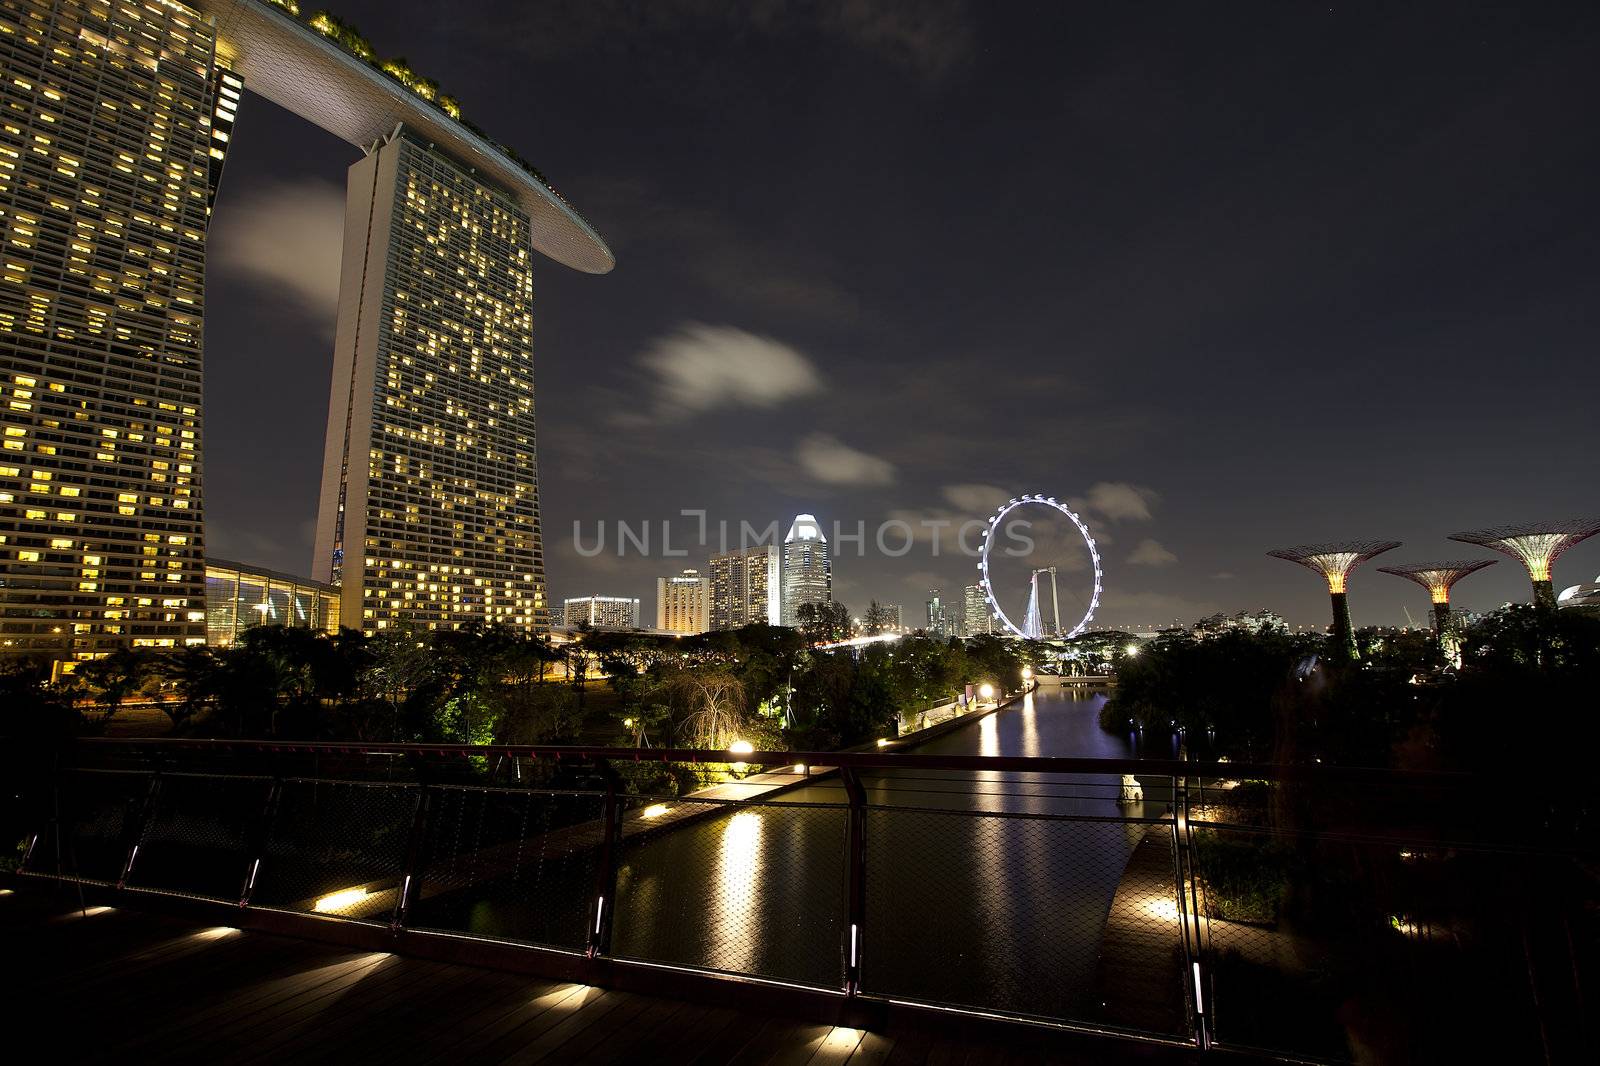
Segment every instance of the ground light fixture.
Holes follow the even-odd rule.
[[[979,697],[985,701],[994,699],[995,694],[995,690],[992,684],[984,683],[979,690]]]

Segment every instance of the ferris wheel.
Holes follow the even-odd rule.
[[[1098,606],[1102,590],[1101,562],[1095,541],[1084,521],[1066,505],[1051,497],[1035,494],[1013,498],[999,508],[989,521],[983,535],[978,568],[981,573],[980,585],[992,615],[1011,633],[1025,639],[1038,639],[1044,635],[1039,612],[1039,574],[1050,574],[1055,614],[1056,635],[1067,638],[1078,635],[1088,626]],[[1063,515],[1073,523],[1087,547],[1093,570],[1093,590],[1085,613],[1071,630],[1063,633],[1060,618],[1059,598],[1055,596],[1055,566],[1036,568],[1031,575],[1029,607],[1023,628],[1011,621],[996,597],[990,573],[990,553],[1003,522],[1014,511],[1027,506],[1047,506]]]

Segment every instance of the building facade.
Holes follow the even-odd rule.
[[[0,7],[0,113],[0,384],[4,450],[0,452],[0,651],[64,659],[92,657],[121,646],[166,647],[205,642],[206,626],[201,490],[203,285],[209,202],[225,156],[226,140],[213,141],[213,118],[220,104],[213,29],[195,12],[171,3],[14,0]],[[230,121],[239,83],[230,76],[227,111]]]
[[[814,515],[802,514],[795,518],[785,538],[782,551],[782,625],[797,626],[799,606],[808,603],[826,604],[832,602],[831,585],[831,564],[828,545],[820,525]]]
[[[207,640],[202,477],[202,349],[206,234],[243,86],[367,152],[353,177],[345,254],[341,315],[384,335],[344,341],[334,482],[362,510],[353,526],[328,518],[354,567],[344,620],[370,632],[397,618],[433,626],[480,620],[539,625],[545,610],[532,433],[528,257],[533,248],[578,271],[607,273],[615,261],[596,231],[531,167],[466,124],[428,79],[379,73],[370,51],[353,50],[331,20],[265,0],[6,0],[0,7],[0,247],[0,441],[0,651],[61,659],[93,657],[121,647],[173,647]],[[445,550],[413,551],[419,537],[455,539]],[[331,532],[315,569],[333,576]]]
[[[540,629],[548,625],[538,502],[532,380],[532,294],[529,216],[516,201],[440,151],[401,131],[350,168],[343,263],[317,540],[318,579],[341,586],[344,624],[371,633],[394,627],[437,629],[478,623]]]
[[[969,585],[964,588],[963,601],[964,636],[969,637],[993,633],[993,620],[981,585]]]
[[[338,633],[340,626],[340,591],[337,587],[245,564],[208,557],[205,570],[206,620],[206,643],[215,647],[232,645],[246,629],[261,625],[278,625],[307,628],[332,635]]]
[[[942,600],[942,589],[929,589],[929,597],[925,603],[925,630],[930,636],[945,637],[950,635],[950,626],[946,606]]]
[[[697,570],[685,569],[677,576],[657,578],[657,607],[656,628],[663,631],[688,635],[706,632],[710,627],[711,581]]]
[[[567,598],[563,606],[563,620],[565,628],[574,629],[585,626],[596,629],[632,630],[640,628],[640,600],[634,598],[593,595],[585,597]]]
[[[777,545],[759,545],[751,548],[712,555],[709,565],[711,593],[709,628],[713,630],[729,629],[751,624],[781,624],[781,556]]]

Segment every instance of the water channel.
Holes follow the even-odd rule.
[[[1131,856],[1165,806],[1157,800],[1119,804],[1120,776],[908,770],[874,773],[864,780],[868,790],[866,916],[859,934],[864,992],[1095,1022],[1106,1020],[1107,936]],[[825,777],[764,803],[722,810],[659,834],[635,833],[626,841],[619,876],[612,950],[619,956],[741,973],[832,988],[840,987],[850,944],[845,875],[846,809],[842,782]],[[1097,724],[1104,693],[1076,688],[1049,687],[915,749],[918,753],[1116,758],[1137,756],[1137,737],[1109,734]],[[1159,887],[1140,903],[1161,942],[1155,956],[1120,960],[1165,969],[1177,939],[1166,940],[1160,927],[1176,918]]]

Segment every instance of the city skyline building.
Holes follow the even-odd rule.
[[[422,179],[423,201],[391,197],[399,222],[393,247],[377,248],[360,218],[348,220],[344,280],[356,271],[373,287],[354,302],[393,342],[376,356],[373,398],[403,398],[372,439],[383,460],[405,457],[406,470],[386,467],[371,500],[375,550],[344,553],[372,583],[371,607],[342,612],[347,623],[372,631],[380,619],[451,625],[478,620],[543,621],[530,380],[523,365],[532,355],[525,310],[529,247],[581,272],[606,273],[615,260],[597,233],[526,163],[460,121],[460,107],[400,63],[379,63],[333,20],[262,0],[162,0],[148,4],[18,0],[4,9],[0,50],[9,76],[0,87],[0,234],[8,250],[0,277],[0,385],[6,392],[0,474],[0,651],[66,659],[98,656],[120,647],[173,647],[206,642],[203,416],[204,275],[208,228],[244,87],[366,152],[358,166]],[[460,557],[399,550],[442,513],[445,535],[461,535]],[[337,442],[346,489],[377,459],[359,433]],[[482,379],[502,372],[511,391],[528,394],[526,410]],[[459,378],[444,380],[411,380],[431,360]],[[444,453],[484,460],[476,472],[453,469]],[[349,201],[359,210],[378,210],[377,192]],[[407,224],[438,225],[438,233],[403,232]],[[519,243],[515,256],[483,247]],[[399,360],[399,385],[387,372]]]
[[[640,609],[641,601],[637,598],[596,595],[566,598],[563,604],[563,622],[566,629],[576,629],[585,625],[594,629],[621,630],[635,630],[640,628]]]
[[[440,151],[400,129],[349,169],[342,275],[316,543],[316,578],[341,586],[344,623],[369,634],[394,627],[429,629],[475,623],[541,629],[548,625],[534,437],[530,221],[516,201]]]
[[[1399,546],[1401,542],[1360,541],[1307,545],[1270,551],[1270,556],[1299,564],[1323,576],[1329,589],[1333,619],[1332,630],[1335,645],[1351,658],[1358,658],[1359,654],[1348,604],[1347,588],[1349,576],[1361,563]]]
[[[964,636],[969,637],[988,634],[993,631],[993,620],[990,614],[982,585],[965,585],[963,592],[963,604]]]
[[[688,635],[703,633],[710,630],[711,580],[695,569],[685,569],[679,575],[657,578],[657,607],[656,626],[658,630]]]
[[[758,545],[753,547],[712,555],[708,565],[711,590],[709,629],[716,630],[737,628],[751,624],[782,625],[782,558],[777,545]]]
[[[945,606],[942,601],[942,589],[929,589],[929,597],[925,602],[925,629],[928,634],[937,637],[949,636],[949,626]]]
[[[206,642],[206,612],[201,450],[204,278],[209,206],[227,151],[216,116],[232,118],[240,83],[214,65],[214,30],[198,13],[172,3],[134,8],[79,0],[19,0],[4,9],[0,51],[8,75],[0,89],[0,236],[6,250],[0,281],[0,388],[5,396],[0,474],[0,651],[67,659],[101,655],[122,646],[162,648]]]
[[[799,514],[793,521],[783,543],[782,588],[782,625],[798,626],[798,610],[803,603],[830,604],[832,600],[832,571],[828,543],[820,525],[813,514]]]

